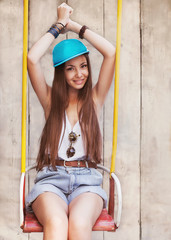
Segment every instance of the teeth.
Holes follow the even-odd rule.
[[[83,80],[75,80],[75,83],[79,83],[78,84],[83,82]]]

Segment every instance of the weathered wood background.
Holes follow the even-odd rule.
[[[171,239],[171,145],[171,8],[171,0],[123,0],[122,34],[121,51],[120,77],[119,112],[118,145],[116,164],[116,173],[121,181],[123,196],[123,214],[120,228],[114,233],[93,232],[93,240],[167,240]],[[0,7],[0,127],[0,240],[27,239],[33,240],[42,239],[42,234],[23,234],[19,227],[19,197],[21,126],[21,106],[22,74],[23,0],[0,0]],[[116,16],[117,0],[70,0],[66,1],[74,8],[73,19],[88,26],[98,33],[104,36],[115,45],[116,39]],[[44,34],[55,20],[57,6],[63,1],[49,0],[29,0],[29,47]],[[27,154],[29,163],[34,163],[37,154],[39,138],[44,121],[42,109],[28,80],[28,105]],[[104,142],[104,165],[110,167],[112,141],[113,105],[113,85],[106,100],[101,120]],[[51,53],[54,45],[66,36],[60,36],[42,59],[42,63],[47,81],[51,84],[53,77],[53,71]],[[96,81],[101,60],[101,56],[89,45],[93,68],[94,83]],[[107,191],[108,183],[105,175],[104,180],[104,187]],[[69,33],[69,38],[78,36]]]

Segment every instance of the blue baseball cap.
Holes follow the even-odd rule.
[[[85,45],[79,40],[75,39],[67,39],[62,41],[55,46],[52,53],[53,57],[53,63],[54,67],[58,66],[64,63],[69,60],[86,53],[89,53],[89,51]]]

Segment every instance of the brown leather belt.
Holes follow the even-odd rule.
[[[56,160],[56,166],[72,167],[82,167],[93,168],[97,168],[97,164],[94,162],[83,160],[66,161],[64,161],[66,160]]]

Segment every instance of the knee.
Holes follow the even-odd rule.
[[[62,217],[54,216],[52,217],[48,219],[47,218],[43,225],[43,227],[47,229],[47,228],[50,229],[52,230],[50,231],[55,231],[60,229],[61,231],[64,230],[64,231],[68,229],[68,221],[67,217]]]
[[[72,240],[78,239],[81,240],[86,240],[91,239],[92,225],[91,227],[90,221],[83,219],[85,218],[80,217],[76,218],[77,217],[73,218],[69,218],[69,232],[68,230],[69,235],[69,239]]]
[[[48,239],[55,240],[60,239],[62,240],[67,239],[68,227],[68,223],[67,219],[63,218],[60,218],[55,216],[49,219],[46,219],[46,220],[43,224],[44,239]]]
[[[92,230],[92,226],[91,221],[84,218],[80,216],[79,217],[71,218],[73,217],[69,218],[69,231],[72,232],[81,232],[83,233],[88,232]]]

